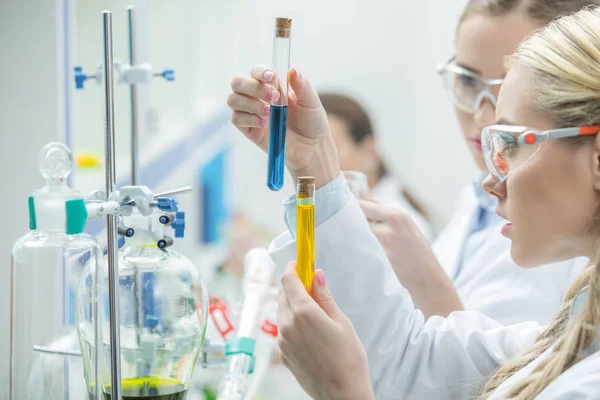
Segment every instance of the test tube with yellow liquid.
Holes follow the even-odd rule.
[[[315,245],[314,227],[315,223],[315,186],[314,177],[299,177],[297,187],[297,233],[296,237],[297,245],[297,274],[308,292],[311,293],[314,271]]]

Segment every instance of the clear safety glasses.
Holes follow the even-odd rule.
[[[456,64],[454,58],[448,61],[438,65],[438,72],[442,79],[444,88],[455,106],[466,112],[473,113],[480,107],[484,99],[488,98],[495,108],[497,99],[492,89],[502,84],[503,79],[495,79],[487,80],[482,78],[478,75]]]
[[[600,132],[600,126],[587,126],[549,130],[541,131],[522,126],[502,125],[492,125],[483,129],[481,138],[483,154],[487,167],[492,174],[498,181],[503,182],[509,173],[517,169],[527,161],[539,150],[541,142],[546,140],[555,139],[585,135],[593,135]]]

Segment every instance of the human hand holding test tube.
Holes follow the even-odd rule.
[[[311,398],[320,399],[350,399],[371,400],[375,399],[370,380],[366,353],[348,317],[340,310],[327,286],[325,275],[322,270],[316,270],[312,284],[312,293],[308,294],[298,278],[296,262],[290,262],[281,278],[282,286],[278,295],[277,321],[279,330],[278,343],[282,362],[294,375],[300,385]]]
[[[312,87],[308,79],[292,68],[287,75],[289,85],[287,117],[285,163],[295,182],[298,176],[314,176],[317,190],[340,175],[336,149],[328,127],[327,117],[316,92]],[[233,110],[232,122],[246,137],[267,153],[269,145],[269,118],[272,110],[271,101],[281,98],[281,94],[273,85],[277,82],[278,76],[275,70],[262,66],[254,66],[249,76],[237,76],[231,81],[232,92],[228,98],[228,105]]]

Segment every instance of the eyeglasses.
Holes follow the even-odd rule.
[[[532,157],[539,150],[541,141],[586,135],[594,135],[600,132],[600,126],[585,126],[573,128],[566,128],[541,131],[522,126],[502,125],[493,125],[487,127],[482,130],[482,147],[484,159],[489,170],[498,181],[503,182],[507,177],[510,172],[515,170],[521,166]]]
[[[497,99],[492,90],[493,87],[501,85],[504,79],[495,79],[487,80],[464,68],[456,65],[454,57],[445,63],[438,64],[438,73],[442,79],[444,88],[455,106],[466,112],[473,113],[480,107],[484,99],[488,98],[495,108]]]

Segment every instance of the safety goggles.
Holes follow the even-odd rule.
[[[481,105],[483,101],[487,98],[495,108],[497,102],[497,98],[492,89],[503,83],[503,79],[493,79],[487,80],[482,78],[478,75],[462,67],[457,66],[453,57],[448,62],[438,64],[438,73],[442,79],[444,88],[455,106],[464,111],[470,113],[474,113]]]
[[[600,126],[587,126],[549,130],[541,131],[522,126],[502,125],[493,125],[487,127],[482,130],[482,148],[485,162],[489,170],[498,181],[503,182],[509,173],[517,169],[530,159],[540,149],[540,143],[546,140],[556,139],[586,135],[594,135],[600,132]]]

